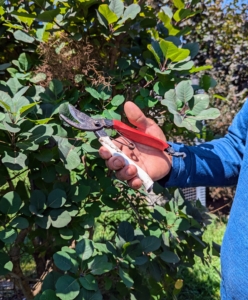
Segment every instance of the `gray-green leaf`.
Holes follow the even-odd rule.
[[[92,255],[94,251],[93,242],[91,240],[85,239],[81,239],[76,245],[76,252],[77,254],[83,261],[89,259]]]
[[[176,87],[176,95],[178,99],[185,103],[187,102],[193,97],[194,91],[191,85],[191,82],[189,81],[181,81]]]
[[[65,276],[61,276],[57,281],[55,286],[56,288],[56,295],[62,300],[72,300],[76,298],[80,291],[80,286],[76,279],[68,275],[63,275]]]

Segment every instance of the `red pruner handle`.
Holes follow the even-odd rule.
[[[119,132],[125,137],[135,142],[149,146],[163,151],[171,146],[164,141],[157,138],[153,136],[140,131],[125,124],[120,121],[116,120],[113,120],[113,128]]]

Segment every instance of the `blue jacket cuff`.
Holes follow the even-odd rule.
[[[187,147],[183,144],[169,143],[172,148],[177,152],[183,152],[187,155],[186,156],[185,158],[173,156],[172,159],[172,167],[170,173],[166,176],[158,181],[158,183],[164,187],[175,187],[179,185],[180,182],[180,186],[186,185],[187,180],[187,176],[185,176],[186,170],[187,160],[189,160],[190,153],[187,151]]]

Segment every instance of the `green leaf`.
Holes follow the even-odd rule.
[[[100,24],[104,26],[106,28],[108,28],[108,23],[105,17],[101,14],[100,14],[98,10],[96,10],[97,18]],[[81,82],[81,79],[80,80]]]
[[[166,217],[166,213],[167,213],[165,209],[163,207],[159,206],[155,206],[154,208],[153,217],[154,218],[158,221],[160,222],[164,220]]]
[[[18,30],[13,33],[15,34],[13,34],[15,39],[21,41],[25,43],[32,43],[36,40],[35,39],[26,33],[20,30]]]
[[[15,229],[7,228],[6,229],[0,230],[0,240],[5,243],[8,244],[9,244],[13,243],[16,239],[17,237],[17,233]]]
[[[134,238],[134,230],[132,226],[129,222],[125,221],[124,221],[119,224],[118,232],[117,230],[119,236],[120,236],[127,242],[132,241]]]
[[[49,84],[49,88],[53,93],[54,94],[56,99],[60,97],[59,96],[63,91],[63,85],[61,81],[56,79],[53,79]]]
[[[59,208],[63,206],[66,202],[66,198],[67,198],[65,191],[64,191],[60,189],[55,189],[49,193],[47,201],[47,206],[50,207],[55,208]]]
[[[127,288],[131,288],[133,286],[134,282],[132,278],[130,277],[128,273],[124,271],[120,266],[119,269],[119,275],[121,279],[122,279],[124,284],[125,284]]]
[[[155,49],[152,45],[153,44],[148,44],[147,47],[149,51],[151,51],[154,56],[155,59],[159,66],[160,64],[161,66],[161,60],[159,54],[160,53],[157,53]]]
[[[46,75],[45,73],[38,73],[34,75],[30,80],[30,82],[34,83],[38,83],[45,80],[47,76]]]
[[[172,19],[173,15],[172,9],[168,6],[165,6],[161,7],[161,8],[166,15],[171,19]]]
[[[27,165],[27,156],[24,154],[20,152],[13,152],[9,151],[9,152],[4,151],[4,155],[2,158],[2,163],[8,168],[12,170],[20,170],[24,169]]]
[[[22,88],[16,93],[12,99],[11,110],[13,113],[17,113],[24,105],[26,105],[30,104],[30,101],[25,97],[23,97],[23,96],[29,88],[28,86]]]
[[[29,208],[31,213],[39,216],[43,212],[46,207],[46,197],[44,193],[42,191],[38,190],[31,191],[30,204]]]
[[[59,232],[62,239],[67,240],[71,240],[73,237],[73,231],[68,228],[62,228],[58,230],[60,231]]]
[[[111,100],[111,104],[114,106],[119,106],[125,101],[125,97],[122,95],[117,95]]]
[[[170,36],[175,36],[180,33],[180,30],[175,27],[171,24],[171,19],[164,11],[160,11],[158,14],[158,18],[162,21],[165,27],[168,31]]]
[[[188,130],[194,132],[200,132],[201,128],[201,126],[199,122],[196,122],[196,117],[190,116],[186,116],[188,117],[183,118],[180,116],[178,116],[174,115],[174,122],[176,126],[180,127],[184,127]]]
[[[52,226],[56,228],[60,228],[64,227],[70,223],[71,219],[71,217],[67,210],[61,209],[55,209],[51,211],[50,212],[49,216],[50,215]]]
[[[58,279],[55,286],[56,288],[56,295],[62,300],[72,300],[76,298],[80,291],[80,286],[76,279],[68,275],[64,275],[59,278]]]
[[[144,97],[148,97],[149,95],[149,90],[147,89],[141,88],[140,91],[141,96]]]
[[[131,19],[134,20],[138,14],[139,14],[141,9],[139,5],[137,4],[132,4],[130,5],[126,8],[124,12],[123,17],[120,21],[120,23],[122,23],[126,21],[127,19]]]
[[[101,4],[98,9],[99,13],[107,20],[108,24],[110,24],[114,23],[118,20],[118,16],[113,12],[107,4]]]
[[[202,111],[208,107],[209,103],[209,96],[206,94],[197,94],[199,95],[194,95],[193,99],[189,101],[190,113],[193,115],[197,115]]]
[[[113,119],[120,120],[121,120],[121,115],[116,113],[115,111],[111,110],[107,110],[105,109],[103,113],[103,116],[108,119],[115,120]]]
[[[21,130],[19,125],[13,123],[9,123],[5,121],[3,121],[3,124],[5,128],[8,132],[15,133],[19,132]]]
[[[188,49],[190,52],[190,56],[192,60],[198,53],[199,51],[199,43],[188,43],[186,44],[185,44],[181,47],[184,49]]]
[[[194,16],[200,12],[201,11],[193,11],[189,9],[180,8],[182,9],[178,9],[173,16],[173,17],[176,22],[181,22],[179,21],[184,20],[193,16]]]
[[[2,71],[10,67],[11,65],[11,63],[3,63],[5,64],[0,64],[0,71]]]
[[[112,89],[109,87],[105,87],[102,85],[101,84],[98,88],[98,93],[100,94],[100,98],[105,101],[106,100],[107,100],[111,97],[112,93]]]
[[[59,151],[60,157],[64,164],[66,169],[71,170],[75,169],[77,167],[81,164],[81,160],[79,155],[75,149],[74,150],[75,146],[68,143],[58,144],[59,148]]]
[[[185,5],[183,1],[184,0],[173,0],[173,3],[175,6],[176,7],[179,9],[181,9],[185,7]]]
[[[95,277],[90,274],[87,275],[83,277],[79,277],[81,278],[79,280],[81,284],[85,289],[90,290],[97,291],[98,289],[98,284],[95,278]]]
[[[120,69],[120,70],[124,70],[128,68],[129,66],[130,68],[131,62],[131,61],[127,59],[121,57],[121,58],[118,59],[117,64]]]
[[[42,289],[43,291],[48,290],[55,290],[55,285],[58,279],[58,278],[62,276],[61,273],[55,271],[51,271],[51,272],[47,274],[44,280],[42,285]]]
[[[140,256],[135,258],[135,262],[134,265],[143,265],[149,261],[149,260],[148,256]]]
[[[61,9],[57,8],[56,9],[45,11],[37,16],[36,18],[40,21],[45,22],[52,22],[60,12],[60,10]]]
[[[207,70],[214,68],[212,67],[214,66],[208,65],[199,67],[194,67],[188,72],[193,73],[194,73]]]
[[[173,226],[173,229],[176,231],[185,231],[189,229],[190,228],[190,224],[189,221],[183,218],[180,218],[176,220]]]
[[[74,299],[77,300],[103,300],[103,297],[100,291],[98,290],[97,292],[88,290],[82,287],[80,291],[80,294]]]
[[[24,114],[23,113],[28,111],[28,114],[32,109],[30,108],[34,108],[34,105],[35,107],[38,103],[35,102],[27,105],[22,106],[20,110],[20,114]]]
[[[96,275],[101,275],[112,270],[113,266],[112,263],[107,262],[107,257],[106,255],[100,256],[98,255],[93,258],[93,260],[88,263],[88,267],[91,271],[91,274]]]
[[[6,110],[6,111],[10,111],[11,110],[9,105],[4,102],[5,101],[0,100],[0,106]],[[1,98],[1,94],[0,96]],[[11,98],[10,99],[11,101]]]
[[[173,89],[169,90],[169,91],[165,93],[165,99],[161,101],[161,104],[167,106],[168,109],[170,113],[175,114],[177,113],[177,104],[176,93],[174,89]]]
[[[58,251],[53,255],[53,259],[55,264],[60,270],[65,271],[69,271],[72,266],[70,255],[63,251]]]
[[[201,88],[202,86],[204,90],[207,91],[211,88],[214,88],[217,84],[216,80],[211,77],[212,76],[207,75],[203,75],[201,78],[200,82]]]
[[[90,93],[92,97],[99,100],[101,97],[99,93],[94,89],[90,87],[86,87],[85,90],[89,93]]]
[[[93,242],[91,240],[85,239],[81,239],[76,245],[76,252],[77,254],[83,261],[88,259],[93,255],[94,249]]]
[[[34,120],[27,118],[28,120],[38,125],[41,125],[46,124],[50,121],[54,119],[55,118],[47,118],[38,120]]]
[[[27,26],[30,27],[34,20],[36,16],[36,14],[34,13],[30,13],[25,10],[26,9],[20,8],[19,7],[18,11],[12,11],[11,14],[12,15],[16,16],[16,19],[21,22],[26,23]]]
[[[54,165],[49,165],[51,166],[48,166],[44,168],[42,168],[41,173],[41,177],[44,182],[49,183],[54,182],[56,180],[56,176],[57,176],[56,170]]]
[[[18,59],[18,61],[22,70],[24,71],[28,71],[32,65],[32,61],[30,57],[27,53],[24,53],[20,54],[20,55]]]
[[[220,112],[219,109],[215,108],[210,108],[205,110],[204,110],[200,112],[197,116],[192,117],[193,119],[198,120],[202,120],[215,119],[220,116]]]
[[[28,131],[22,134],[27,137],[29,142],[34,142],[35,144],[39,144],[43,142],[52,136],[53,132],[53,128],[49,125],[44,124],[40,125],[36,125],[35,127]]]
[[[80,202],[84,200],[89,194],[91,189],[90,186],[80,185],[75,187],[75,191],[72,197],[72,201],[76,202]]]
[[[158,100],[154,98],[149,96],[150,97],[146,97],[145,100],[147,102],[147,106],[150,107],[150,108],[155,106],[158,102]]]
[[[51,220],[52,219],[47,216],[39,216],[35,218],[35,224],[36,224],[40,227],[44,229],[49,229],[52,223]]]
[[[161,246],[161,242],[160,239],[154,236],[148,236],[143,239],[142,239],[140,243],[142,248],[142,251],[146,253],[152,252],[157,250]]]
[[[24,229],[28,227],[29,225],[29,224],[28,220],[22,217],[17,217],[13,219],[9,224],[9,226],[15,228],[20,229]]]
[[[179,100],[185,103],[186,103],[193,97],[194,93],[194,91],[191,85],[191,81],[181,81],[176,87],[176,95]]]
[[[12,99],[6,92],[0,91],[0,106],[4,108],[5,110],[10,111],[10,107],[9,104],[11,103]]]
[[[174,264],[179,262],[180,260],[178,256],[174,253],[170,251],[164,250],[166,251],[162,251],[164,252],[160,254],[160,258],[164,261],[168,263],[172,263]]]
[[[0,121],[3,121],[4,120],[6,116],[5,113],[1,112],[0,113]]]
[[[217,98],[224,101],[228,101],[227,98],[224,97],[220,95],[216,94],[214,94],[213,97],[216,98]]]
[[[185,49],[179,48],[172,43],[172,42],[164,40],[161,39],[159,43],[161,49],[165,58],[165,59],[169,59],[173,62],[176,62],[181,61],[185,59],[189,56],[190,52],[188,49]]]
[[[9,257],[6,253],[2,252],[0,252],[0,275],[5,275],[12,271],[13,267],[13,263],[11,262]]]
[[[7,84],[11,91],[14,96],[19,90],[20,89],[23,87],[20,83],[17,78],[10,78],[7,82]]]
[[[124,7],[124,3],[120,0],[111,0],[110,3],[109,7],[111,11],[115,13],[115,15],[119,18],[123,15]]]
[[[50,290],[46,290],[41,294],[39,299],[37,300],[56,300],[60,298],[56,297],[56,292],[54,290],[48,289]],[[34,299],[36,300],[36,298]]]
[[[185,61],[174,64],[170,64],[168,67],[168,69],[179,71],[187,70],[191,70],[194,66],[194,62],[192,61],[183,62]]]
[[[18,193],[12,191],[7,193],[3,196],[2,197],[0,201],[0,211],[4,213],[5,214],[12,214],[17,213],[21,206],[22,202],[22,201]]]

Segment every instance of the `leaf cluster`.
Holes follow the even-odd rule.
[[[219,111],[211,106],[207,92],[215,83],[209,75],[203,75],[198,85],[192,84],[192,74],[209,69],[209,65],[195,68],[193,59],[199,51],[198,43],[185,43],[182,37],[191,32],[189,27],[181,28],[180,24],[200,13],[196,0],[187,5],[182,1],[174,0],[172,9],[167,6],[154,7],[144,3],[116,0],[104,3],[97,0],[64,1],[38,0],[32,2],[9,0],[0,7],[0,43],[6,45],[0,52],[1,65],[0,98],[0,168],[1,172],[0,187],[0,275],[17,278],[26,299],[141,299],[176,297],[182,287],[182,282],[177,278],[180,265],[192,265],[196,254],[205,262],[204,250],[210,253],[212,247],[202,242],[202,234],[210,217],[198,202],[192,203],[185,201],[180,190],[171,191],[157,187],[158,191],[164,198],[162,204],[149,205],[149,199],[143,189],[136,193],[107,172],[105,164],[98,156],[99,143],[93,132],[83,132],[67,126],[59,117],[59,112],[68,115],[68,104],[74,105],[92,117],[125,120],[123,105],[126,100],[133,100],[145,113],[162,119],[161,128],[166,129],[170,125],[170,133],[176,135],[185,130],[185,136],[191,136],[201,130],[201,121],[216,118]],[[37,278],[43,282],[32,291],[20,265],[20,257],[24,252],[35,258]],[[204,89],[204,94],[196,95],[198,89]],[[117,134],[109,130],[109,135],[113,137]]]

